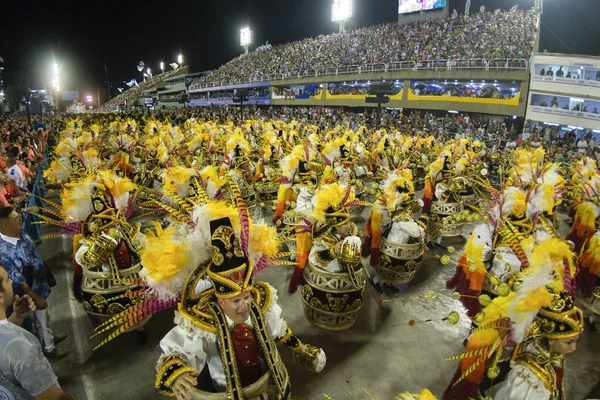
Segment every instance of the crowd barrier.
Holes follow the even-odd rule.
[[[205,83],[192,83],[189,89],[197,89],[232,85],[258,82],[326,76],[334,76],[352,74],[383,73],[381,72],[404,71],[441,70],[453,71],[456,70],[476,70],[497,71],[501,70],[505,71],[516,70],[529,71],[529,62],[524,59],[493,59],[489,60],[481,59],[461,59],[459,60],[439,60],[407,61],[387,63],[353,65],[334,68],[290,72],[283,74],[254,74],[246,79],[230,80],[217,80],[213,82]]]
[[[43,177],[43,171],[49,167],[48,154],[46,150],[41,164],[39,168],[37,169],[34,184],[31,192],[33,195],[29,200],[27,204],[27,208],[32,207],[37,207],[42,208],[44,205],[42,200],[45,196],[46,192],[45,181]],[[24,231],[37,243],[41,239],[40,225],[35,223],[40,219],[27,211],[23,218]]]

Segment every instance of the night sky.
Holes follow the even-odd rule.
[[[178,52],[182,53],[194,72],[213,69],[243,52],[239,45],[239,29],[248,23],[254,31],[254,44],[277,44],[337,31],[337,26],[330,22],[331,0],[219,0],[122,1],[105,0],[101,2],[79,1],[0,0],[0,22],[2,26],[0,56],[4,58],[6,70],[22,70],[31,78],[32,88],[42,88],[42,78],[49,88],[53,56],[61,67],[61,90],[96,91],[99,86],[104,98],[107,91],[104,66],[106,61],[109,80],[124,88],[123,81],[133,77],[142,80],[135,67],[141,59],[156,73],[159,69],[159,61],[175,62]],[[541,48],[552,52],[600,55],[600,46],[595,29],[600,9],[600,0],[545,0],[541,34]],[[397,0],[355,0],[355,26],[365,26],[397,20]],[[480,6],[485,5],[488,10],[498,8],[507,9],[518,3],[521,8],[531,8],[534,0],[472,0],[471,12],[478,12]],[[449,0],[449,7],[463,13],[466,0]],[[561,40],[555,39],[550,30]]]

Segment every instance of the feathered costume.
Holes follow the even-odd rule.
[[[492,300],[482,295],[478,300],[487,307],[477,316],[479,327],[474,330],[468,341],[465,353],[449,359],[460,360],[459,368],[443,397],[445,400],[475,398],[486,393],[495,399],[563,399],[562,378],[564,371],[564,358],[549,354],[546,339],[566,339],[578,336],[583,331],[583,316],[564,289],[565,267],[572,278],[574,270],[574,255],[565,242],[558,239],[548,239],[535,247],[530,257],[530,268],[522,272],[513,290]],[[512,356],[508,361],[502,357],[504,349],[511,350]],[[568,260],[566,267],[563,260]]]

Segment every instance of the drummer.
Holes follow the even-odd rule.
[[[265,282],[253,282],[253,264],[245,257],[228,217],[210,221],[211,240],[213,251],[212,262],[208,268],[208,277],[212,288],[206,290],[205,280],[191,276],[183,290],[182,302],[192,301],[196,303],[188,312],[181,307],[177,325],[162,339],[160,346],[164,353],[160,358],[156,386],[162,395],[175,396],[178,400],[198,398],[196,387],[206,392],[222,393],[225,398],[233,399],[262,398],[268,392],[275,393],[274,399],[291,399],[288,373],[280,358],[275,342],[288,346],[294,352],[294,357],[309,369],[320,372],[325,365],[325,355],[322,350],[302,343],[293,333],[281,317],[281,308],[277,305],[275,289]],[[201,286],[199,295],[197,284]]]
[[[317,192],[313,199],[313,203],[317,220],[314,226],[313,233],[313,245],[310,252],[309,260],[313,265],[318,266],[330,272],[341,272],[341,267],[336,257],[340,252],[343,241],[349,237],[356,237],[358,233],[357,227],[350,219],[349,210],[341,202],[347,188],[335,183],[330,185],[325,186]],[[351,188],[351,192],[349,198],[354,196]],[[360,247],[360,239],[357,238]]]

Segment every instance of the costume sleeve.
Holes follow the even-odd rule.
[[[490,390],[489,394],[493,399],[504,400],[530,400],[549,399],[552,395],[546,388],[543,382],[528,368],[522,365],[512,363],[513,365],[505,381]]]
[[[267,283],[271,291],[271,302],[265,314],[265,319],[267,326],[267,330],[271,338],[277,342],[283,344],[292,350],[296,354],[302,354],[303,343],[295,336],[287,324],[285,320],[281,317],[282,309],[277,303],[277,290]],[[320,372],[324,367],[326,363],[326,357],[324,352],[320,348],[318,354],[315,358],[311,358],[308,363],[310,365],[309,369],[316,372]],[[307,347],[312,348],[312,346]]]
[[[212,333],[200,330],[182,317],[177,312],[175,321],[178,325],[173,328],[160,342],[160,346],[163,352],[157,364],[157,373],[155,386],[162,395],[173,395],[171,388],[176,379],[181,375],[187,372],[202,371],[207,361],[207,349],[208,341],[212,340],[216,340],[216,335]]]
[[[278,298],[276,289],[269,284],[268,285],[271,291],[271,302],[265,314],[265,320],[270,338],[277,342],[285,345],[293,350],[299,350],[303,344],[293,334],[287,323],[281,316],[282,310],[277,302]]]

